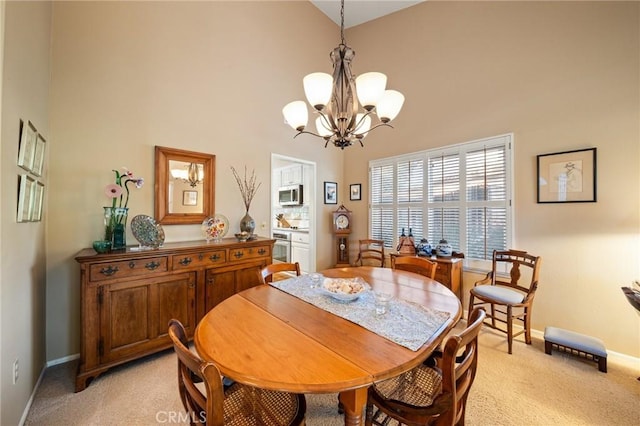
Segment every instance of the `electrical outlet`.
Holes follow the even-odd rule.
[[[18,380],[19,374],[19,360],[18,358],[14,361],[13,366],[13,384],[16,384]]]

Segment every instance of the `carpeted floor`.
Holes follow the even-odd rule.
[[[543,342],[536,339],[530,347],[519,341],[514,344],[513,355],[507,355],[505,337],[485,327],[480,336],[479,367],[475,382],[470,392],[466,423],[472,425],[640,425],[640,381],[635,380],[640,373],[640,366],[626,366],[609,360],[608,373],[598,372],[597,363],[554,351],[552,356],[545,355]],[[146,425],[179,423],[182,407],[177,391],[175,354],[170,350],[113,369],[94,380],[85,391],[74,393],[75,370],[77,361],[49,368],[36,394],[25,425]],[[307,396],[307,426],[330,426],[343,424],[343,419],[336,413],[336,394]]]

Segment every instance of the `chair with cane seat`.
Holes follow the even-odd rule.
[[[178,387],[180,396],[191,424],[205,424],[211,426],[218,426],[235,424],[284,426],[305,424],[306,401],[304,395],[300,395],[261,389],[236,383],[224,387],[219,369],[213,363],[203,361],[193,352],[188,349],[188,342],[184,327],[178,320],[172,319],[169,323],[169,332],[178,360]],[[196,384],[201,381],[204,388],[204,394]]]
[[[365,425],[387,425],[391,419],[405,425],[428,425],[432,424],[447,425],[463,425],[469,391],[474,381],[477,367],[478,335],[486,314],[482,308],[477,308],[472,312],[466,328],[459,334],[448,337],[437,366],[432,367],[422,364],[407,372],[375,384],[369,388],[367,404]]]

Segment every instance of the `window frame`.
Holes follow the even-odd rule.
[[[514,137],[513,133],[499,135],[432,149],[369,161],[369,187],[373,189],[369,191],[368,214],[368,238],[378,238],[373,232],[373,212],[382,209],[392,211],[393,224],[392,229],[393,237],[390,248],[385,238],[385,247],[393,250],[397,245],[402,225],[399,224],[399,213],[402,209],[413,208],[419,208],[422,212],[422,234],[415,238],[417,244],[420,237],[429,236],[428,209],[435,206],[459,208],[459,221],[460,247],[466,247],[467,241],[467,209],[476,206],[497,206],[506,208],[505,227],[505,236],[506,248],[513,247],[514,237],[514,194],[513,167]],[[465,162],[467,153],[497,146],[505,146],[505,201],[467,201],[466,173],[468,167]],[[459,178],[460,190],[460,199],[456,201],[429,202],[429,172],[428,168],[430,158],[453,154],[458,154],[460,163]],[[423,160],[423,167],[422,198],[420,202],[398,202],[398,164],[405,163],[414,160]],[[375,193],[372,178],[375,168],[392,167],[392,186],[391,202],[388,201],[390,194],[384,193],[386,202],[373,203]],[[466,270],[486,271],[491,269],[491,259],[474,259],[467,257],[464,262]],[[433,248],[439,242],[429,240]]]

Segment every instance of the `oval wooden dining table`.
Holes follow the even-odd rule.
[[[196,328],[194,339],[196,350],[203,359],[215,363],[223,375],[241,383],[262,388],[297,393],[338,393],[344,409],[345,425],[363,425],[368,387],[378,381],[398,375],[418,365],[427,358],[461,317],[462,309],[458,298],[445,286],[424,276],[408,272],[376,267],[350,267],[320,271],[325,277],[340,278],[362,277],[374,290],[391,293],[394,297],[449,313],[449,319],[415,352],[360,326],[269,285],[259,285],[232,296],[217,305],[205,315]]]

